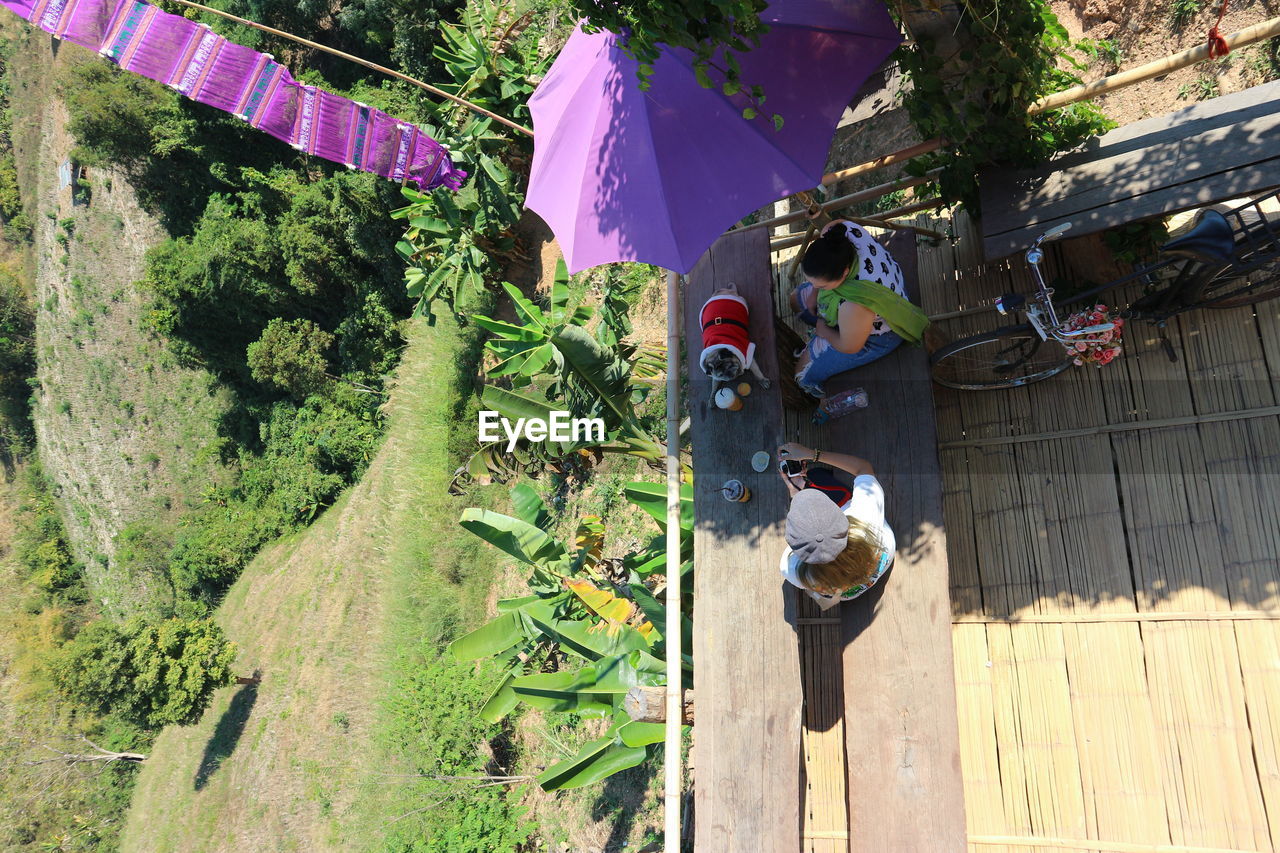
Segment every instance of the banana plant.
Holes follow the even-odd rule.
[[[434,300],[448,300],[459,314],[459,299],[467,293],[480,294],[495,269],[492,258],[515,248],[511,232],[521,215],[530,150],[529,140],[514,136],[488,117],[473,115],[446,101],[427,107],[431,117],[422,128],[443,144],[470,175],[466,184],[457,192],[439,189],[424,194],[408,187],[401,189],[409,203],[391,214],[393,218],[407,220],[408,227],[395,249],[406,262],[405,282],[408,295],[418,302],[414,313],[431,318]],[[520,25],[500,3],[467,4],[460,25],[445,24],[440,27],[442,42],[434,51],[451,79],[440,83],[441,87],[501,114],[527,119],[527,101],[534,88],[529,79],[541,76],[550,60],[522,43],[512,50],[513,36]]]
[[[490,722],[498,722],[521,703],[548,712],[573,712],[585,717],[610,718],[613,724],[601,737],[583,746],[576,755],[549,768],[536,778],[546,791],[583,786],[644,761],[653,745],[663,740],[663,726],[632,721],[621,708],[624,695],[633,686],[659,686],[666,683],[664,628],[667,613],[643,581],[648,575],[665,571],[665,551],[653,546],[623,559],[629,581],[615,586],[603,575],[603,521],[593,516],[581,520],[570,543],[546,533],[552,517],[541,498],[525,483],[511,490],[515,517],[479,509],[466,509],[460,521],[463,527],[530,568],[529,595],[498,601],[499,616],[450,644],[450,651],[459,661],[495,657],[503,662],[504,671],[478,715]],[[691,683],[692,659],[685,654],[682,661],[686,682]],[[691,622],[682,616],[682,634],[689,643]],[[634,494],[649,499],[644,484],[632,484]]]
[[[635,416],[635,407],[652,388],[653,361],[637,356],[638,370],[624,357],[615,337],[607,344],[585,328],[596,312],[584,305],[570,311],[569,277],[563,260],[559,260],[546,311],[509,284],[503,284],[518,314],[518,323],[482,316],[473,317],[475,323],[493,335],[485,346],[497,362],[487,371],[490,378],[506,378],[511,388],[487,385],[482,393],[482,404],[511,420],[522,418],[548,419],[551,412],[567,408],[575,418],[599,418],[605,423],[606,441],[602,443],[543,441],[536,449],[549,459],[591,446],[603,452],[630,454],[655,464],[665,457],[665,446],[642,427]],[[542,392],[529,387],[539,376],[550,379]],[[493,448],[481,448],[486,467],[492,469]]]

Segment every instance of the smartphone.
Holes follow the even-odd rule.
[[[803,475],[805,471],[805,466],[803,461],[786,458],[779,460],[779,469],[786,477],[791,477]]]

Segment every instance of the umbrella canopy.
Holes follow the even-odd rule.
[[[756,49],[738,55],[743,82],[764,87],[766,99],[758,117],[747,121],[741,114],[751,104],[745,95],[725,96],[720,89],[705,89],[696,82],[690,50],[666,48],[654,66],[650,90],[642,93],[636,78],[637,62],[625,55],[615,34],[575,32],[529,102],[534,124],[535,152],[526,204],[553,229],[572,271],[614,261],[642,261],[686,273],[719,235],[748,213],[782,197],[817,186],[823,174],[830,142],[844,109],[868,77],[900,42],[901,36],[881,0],[775,0],[761,17],[771,27]],[[784,118],[782,130],[775,130],[769,116],[775,112]]]

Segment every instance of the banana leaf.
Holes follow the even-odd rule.
[[[471,508],[464,510],[459,523],[466,529],[497,548],[529,565],[548,567],[567,564],[570,556],[565,546],[543,531],[522,520],[483,509]]]
[[[501,615],[473,631],[453,641],[448,648],[455,658],[460,661],[473,660],[494,655],[507,650],[526,639],[525,622],[514,612]]]
[[[535,527],[544,531],[551,526],[551,515],[545,503],[533,488],[526,483],[521,483],[512,488],[511,493],[512,504],[518,518]]]
[[[545,398],[529,392],[519,393],[503,389],[487,384],[481,392],[481,403],[487,409],[492,410],[511,421],[535,419],[550,422],[554,411],[563,411],[564,407],[553,404]],[[549,439],[541,442],[530,442],[530,446],[541,448],[546,452],[561,455],[569,452],[577,446],[572,442],[554,442]]]
[[[630,721],[618,726],[617,737],[625,747],[645,747],[652,744],[662,743],[665,738],[665,725],[661,723],[654,723],[638,721]]]
[[[477,715],[481,719],[490,723],[498,723],[505,717],[518,705],[520,698],[513,688],[513,682],[519,675],[524,663],[518,662],[505,672]]]
[[[525,321],[527,325],[537,330],[545,331],[548,325],[546,314],[523,295],[521,291],[512,284],[504,282],[503,286],[507,293],[514,303],[517,312]]]
[[[621,771],[640,764],[648,755],[648,749],[641,747],[629,747],[616,742],[617,725],[603,737],[585,744],[577,755],[550,767],[535,778],[545,791],[565,790],[588,785]]]
[[[622,626],[613,634],[584,622],[546,617],[548,608],[543,609],[540,605],[533,605],[522,611],[542,634],[557,641],[567,651],[590,661],[620,656],[639,649],[647,649],[649,644],[643,635],[633,628]]]
[[[612,414],[613,425],[634,423],[634,411],[630,404],[630,368],[616,353],[600,344],[585,330],[578,326],[569,325],[558,330],[551,340],[564,358],[564,370],[573,374],[580,384],[590,389],[598,402]]]
[[[667,489],[665,484],[642,482],[633,482],[626,485],[624,493],[628,500],[655,519],[664,531],[667,521]],[[680,525],[683,532],[692,533],[694,525],[694,499],[693,486],[682,483],[680,491]]]
[[[593,691],[594,669],[586,666],[585,671],[545,673],[517,677],[511,680],[511,691],[517,699],[537,709],[552,712],[572,712],[591,717],[611,716],[616,710],[616,704],[622,700],[620,694]]]

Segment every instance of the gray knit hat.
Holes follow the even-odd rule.
[[[848,519],[836,504],[823,492],[816,489],[804,489],[793,497],[786,521],[785,537],[792,550],[803,562],[811,564],[829,563],[846,548],[849,525]]]

